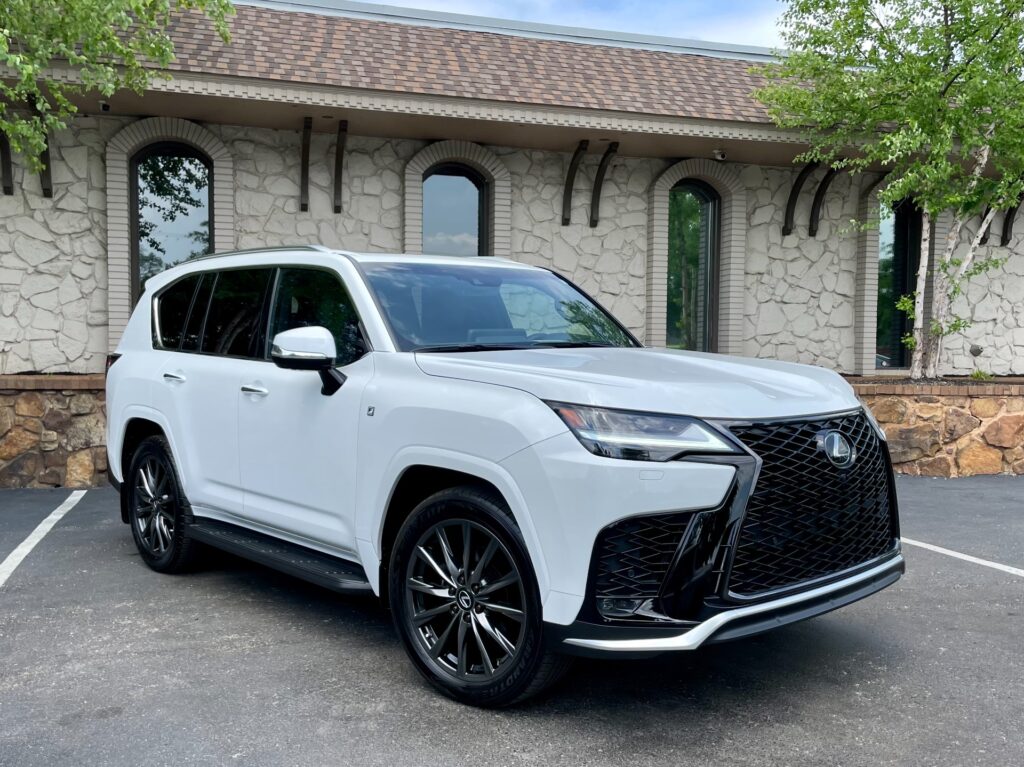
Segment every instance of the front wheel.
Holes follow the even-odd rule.
[[[471,705],[497,707],[514,704],[534,695],[558,679],[570,663],[568,658],[548,652],[544,646],[541,607],[535,576],[519,531],[500,498],[475,488],[461,487],[443,490],[417,505],[399,533],[390,560],[389,597],[396,625],[412,661],[429,682],[449,696]]]

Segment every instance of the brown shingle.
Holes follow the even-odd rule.
[[[764,109],[750,94],[761,82],[748,61],[660,51],[574,43],[484,32],[300,13],[237,5],[230,45],[223,44],[207,20],[194,12],[176,17],[171,30],[177,57],[170,70],[428,95],[473,98],[533,105],[605,110],[676,117],[768,123]]]

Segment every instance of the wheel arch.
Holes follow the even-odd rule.
[[[387,570],[391,552],[397,533],[416,505],[431,495],[446,488],[466,485],[488,490],[501,500],[523,536],[543,599],[548,589],[549,580],[545,563],[533,523],[523,497],[511,476],[501,466],[466,456],[441,461],[437,455],[430,459],[405,463],[394,474],[382,510],[374,544],[379,563],[376,575],[378,579],[377,589],[382,599],[387,604]]]

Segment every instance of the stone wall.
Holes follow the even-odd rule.
[[[55,376],[48,380],[33,376],[0,376],[0,488],[23,487],[87,487],[103,484],[106,476],[105,421],[103,381],[101,376]],[[43,384],[53,387],[45,389],[32,388]]]
[[[911,386],[863,385],[855,387],[885,430],[895,470],[903,474],[943,477],[960,477],[994,474],[1024,474],[1024,385]]]
[[[998,267],[974,278],[966,284],[963,296],[954,302],[954,313],[970,320],[972,324],[965,331],[950,337],[945,344],[944,372],[958,375],[968,375],[977,370],[995,375],[1024,374],[1024,240],[1018,220],[1018,234],[1012,236],[1006,248],[1000,245],[1004,214],[998,213],[993,220],[987,244],[980,247],[976,254],[976,260],[996,259],[1001,262]],[[977,218],[964,226],[958,255],[965,254],[981,221]],[[981,354],[976,357],[970,353],[971,345],[981,346]]]
[[[0,374],[28,371],[49,372],[102,372],[107,348],[106,194],[104,153],[107,141],[126,123],[124,119],[80,117],[66,130],[52,135],[50,141],[53,198],[43,197],[39,175],[27,171],[20,157],[14,156],[14,195],[0,195]]]

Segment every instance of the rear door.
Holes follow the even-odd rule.
[[[304,326],[324,326],[334,334],[338,354],[335,365],[348,377],[343,386],[331,396],[321,394],[321,380],[317,372],[280,369],[271,362],[246,364],[239,409],[239,446],[246,518],[261,525],[348,552],[355,552],[354,515],[357,428],[364,388],[372,376],[373,365],[354,305],[338,274],[317,268],[281,267],[270,314],[268,344],[278,332]]]
[[[242,364],[256,357],[273,268],[241,268],[205,273],[196,293],[177,353],[168,355],[157,382],[171,426],[185,490],[190,503],[238,516],[244,510],[239,468],[238,423],[239,388]]]

